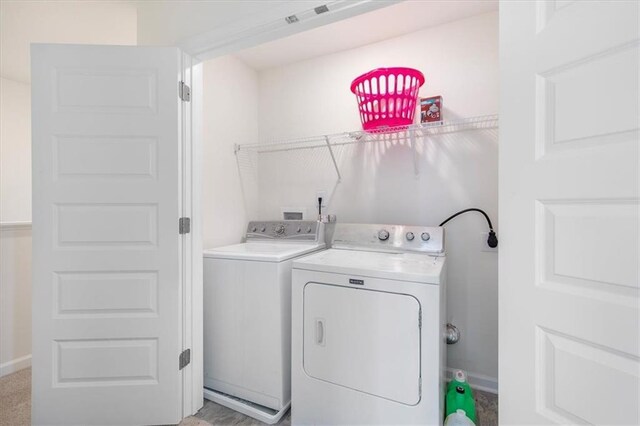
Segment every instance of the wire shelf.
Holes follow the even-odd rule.
[[[498,127],[498,115],[486,115],[445,122],[443,124],[435,123],[418,124],[386,128],[371,132],[367,132],[362,130],[278,141],[274,141],[262,143],[240,144],[235,145],[235,151],[253,151],[259,153],[265,153],[304,149],[327,148],[327,140],[332,146],[366,142],[373,142],[386,139],[390,137],[394,139],[405,139],[418,138],[427,136],[473,130],[492,129]]]
[[[234,148],[236,155],[240,153],[254,153],[259,154],[314,149],[328,149],[334,164],[335,170],[339,181],[341,176],[333,151],[334,147],[353,144],[393,140],[409,140],[414,151],[414,165],[416,174],[418,173],[417,160],[415,153],[415,140],[423,138],[444,134],[476,130],[494,129],[498,127],[498,114],[477,116],[457,120],[447,121],[443,123],[429,123],[385,128],[374,131],[359,130],[355,131],[293,139],[260,143],[242,144],[236,144]]]

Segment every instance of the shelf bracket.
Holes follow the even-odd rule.
[[[414,170],[416,179],[419,175],[419,170],[418,159],[416,143],[416,133],[414,129],[410,129],[409,132],[410,141],[412,150],[413,158]]]
[[[330,143],[329,136],[324,136],[326,144],[330,154],[337,175],[338,181],[339,183],[341,180],[341,176],[337,162],[334,154],[333,149]]]

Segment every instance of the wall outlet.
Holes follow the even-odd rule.
[[[479,234],[479,236],[478,241],[480,245],[480,251],[485,252],[493,252],[497,253],[498,251],[498,247],[500,246],[498,243],[498,246],[494,248],[490,247],[487,243],[489,233],[487,232],[483,232]]]
[[[281,216],[283,220],[308,220],[310,219],[307,214],[307,209],[300,207],[281,207]]]

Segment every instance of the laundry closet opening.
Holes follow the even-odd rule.
[[[436,226],[453,213],[469,207],[479,207],[488,213],[494,224],[498,224],[498,130],[498,2],[404,2],[203,62],[203,178],[202,207],[203,245],[206,250],[242,242],[250,220],[282,220],[284,212],[301,212],[306,220],[316,220],[319,196],[322,200],[322,213],[335,215],[338,223],[372,223]],[[498,262],[496,250],[487,247],[487,226],[482,215],[467,214],[446,225],[447,281],[447,321],[456,325],[463,333],[459,343],[448,347],[447,366],[450,370],[465,369],[475,387],[497,393],[498,357]],[[442,120],[460,127],[416,139],[413,146],[408,138],[381,137],[374,141],[348,141],[349,135],[362,129],[355,96],[349,89],[354,78],[377,67],[414,67],[425,75],[419,98],[442,96]],[[326,145],[324,135],[341,135],[334,142],[330,151]],[[326,234],[329,242],[333,225],[328,224]],[[465,128],[466,122],[480,123]]]

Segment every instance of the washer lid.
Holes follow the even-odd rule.
[[[280,262],[325,248],[325,243],[296,243],[282,242],[278,243],[264,242],[249,242],[239,244],[204,250],[202,255],[206,258],[210,258],[240,260],[250,260],[268,262]]]
[[[402,281],[420,282],[430,284],[439,284],[445,261],[445,257],[436,257],[425,254],[372,252],[356,250],[336,249],[329,249],[294,261],[293,268],[306,270],[364,276]]]

